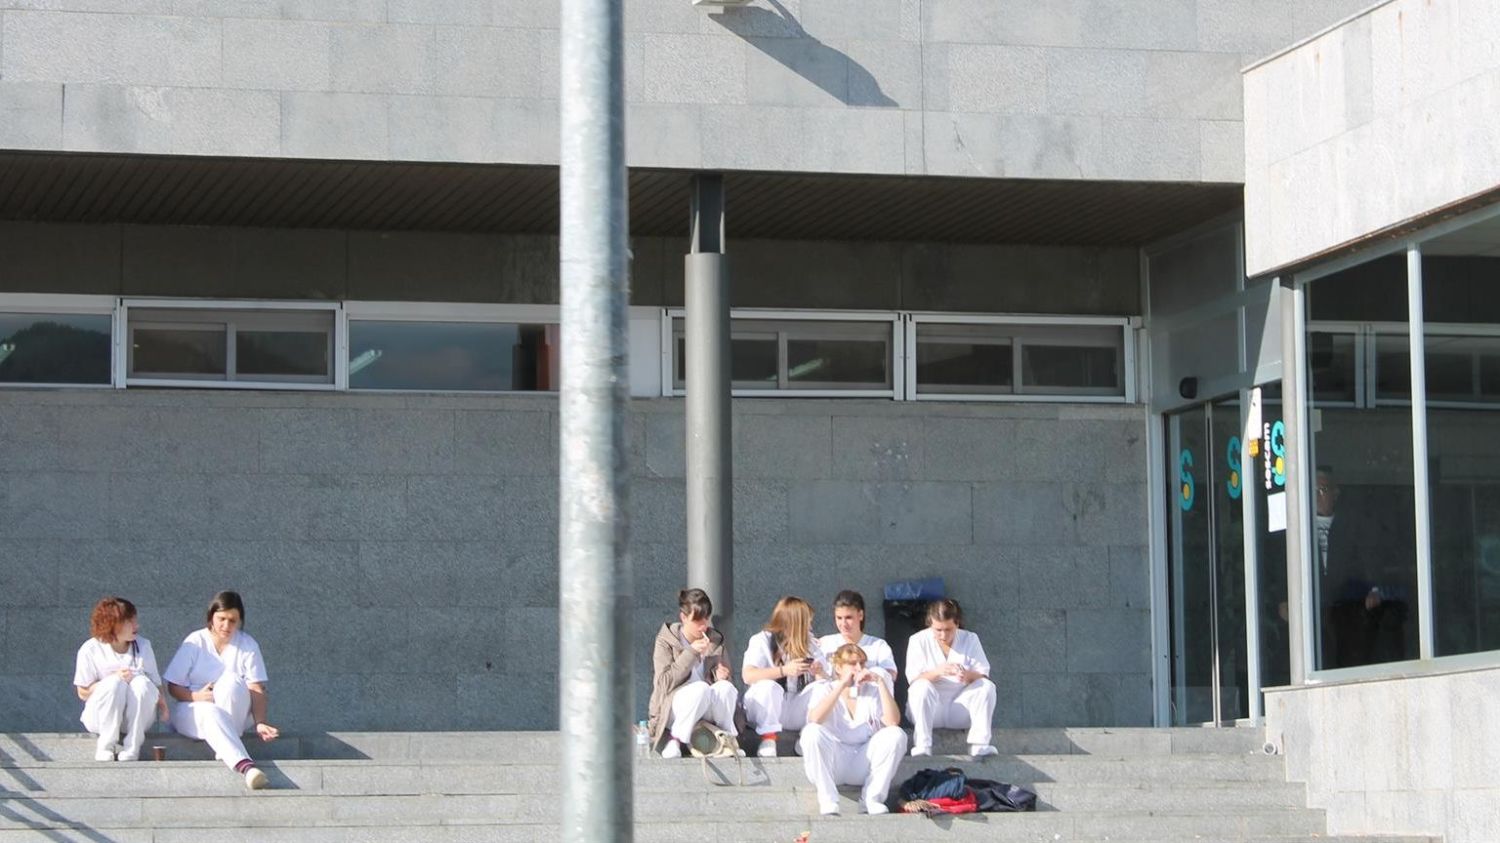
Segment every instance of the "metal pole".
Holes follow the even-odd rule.
[[[691,231],[690,253],[685,258],[686,418],[686,500],[689,586],[702,588],[708,593],[716,611],[714,622],[727,641],[733,641],[733,582],[729,292],[724,241],[724,193],[722,175],[701,173],[692,180]]]
[[[1283,365],[1282,409],[1285,427],[1284,440],[1288,457],[1286,461],[1286,565],[1288,612],[1289,680],[1290,685],[1304,685],[1308,673],[1318,667],[1318,629],[1314,623],[1319,591],[1314,586],[1310,511],[1307,499],[1308,479],[1315,474],[1309,464],[1311,435],[1306,408],[1310,391],[1305,342],[1305,290],[1291,279],[1282,279],[1281,302]]]
[[[1414,482],[1414,495],[1417,583],[1416,605],[1419,634],[1419,657],[1424,660],[1434,658],[1434,644],[1430,502],[1427,413],[1427,400],[1425,380],[1425,338],[1422,255],[1419,246],[1413,245],[1407,250],[1410,368]]]
[[[631,732],[630,571],[626,554],[627,479],[625,439],[628,274],[627,251],[627,186],[624,146],[622,3],[617,0],[561,0],[561,205],[560,256],[562,335],[560,398],[560,604],[559,719],[562,736],[561,839],[597,843],[633,839]]]

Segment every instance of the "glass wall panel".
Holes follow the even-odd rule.
[[[556,326],[533,324],[353,320],[349,327],[349,386],[355,389],[425,390],[436,391],[548,391],[556,389],[557,355]]]
[[[1285,512],[1286,450],[1280,383],[1261,386],[1261,439],[1244,444],[1251,454],[1254,474],[1245,480],[1246,493],[1256,497],[1255,543],[1257,547],[1257,571],[1261,668],[1261,688],[1290,684],[1289,612],[1285,529],[1271,530],[1271,507],[1274,503]]]
[[[106,314],[19,313],[0,313],[0,384],[87,384],[108,385],[111,381],[111,316]]]
[[[1309,438],[1313,467],[1310,495],[1314,505],[1312,540],[1315,610],[1315,665],[1322,670],[1417,658],[1415,517],[1410,406],[1368,406],[1369,402],[1349,400],[1349,368],[1344,362],[1348,346],[1338,338],[1327,339],[1313,322],[1307,340],[1310,387]],[[1343,322],[1384,321],[1405,321],[1405,282],[1401,264],[1384,258],[1315,281],[1308,288],[1309,308],[1315,319]],[[1374,375],[1378,391],[1410,397],[1409,369],[1403,378],[1401,367],[1406,351],[1396,338],[1379,337],[1376,342]]]
[[[1486,222],[1423,245],[1424,322],[1428,408],[1427,418],[1434,634],[1434,655],[1441,656],[1500,649],[1500,434],[1500,396],[1496,389],[1500,358],[1500,223]]]

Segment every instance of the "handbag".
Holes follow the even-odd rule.
[[[975,796],[978,810],[982,812],[1026,812],[1035,810],[1037,797],[1035,793],[1017,785],[982,779],[970,779],[968,783]]]
[[[742,757],[745,753],[740,749],[738,739],[708,720],[700,720],[694,727],[689,737],[688,748],[690,756],[701,759],[703,775],[709,783],[722,786],[730,783],[716,781],[709,775],[709,758],[732,758],[736,761],[739,785],[745,786]]]

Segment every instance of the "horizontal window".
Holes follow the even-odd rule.
[[[128,351],[127,377],[133,381],[238,382],[276,384],[332,384],[334,380],[333,354],[334,318],[333,310],[210,309],[132,307],[127,310]]]
[[[893,387],[893,321],[809,320],[796,319],[774,320],[733,318],[731,322],[731,388],[740,391],[891,391]],[[673,387],[678,391],[685,390],[687,366],[685,324],[682,318],[672,319],[672,359]]]
[[[1125,397],[1125,326],[1121,325],[1068,325],[995,322],[977,323],[942,322],[919,319],[914,324],[915,387],[916,395],[965,395],[1098,396]]]
[[[41,313],[0,312],[0,383],[38,385],[109,385],[111,380],[111,352],[112,318],[109,314]]]
[[[453,391],[556,391],[558,367],[558,326],[548,324],[375,320],[350,320],[349,331],[349,387],[355,389]]]

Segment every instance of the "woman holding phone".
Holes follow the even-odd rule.
[[[653,748],[659,748],[663,758],[680,758],[699,720],[707,719],[732,736],[738,734],[733,720],[739,693],[730,680],[732,674],[723,650],[723,636],[710,626],[713,604],[702,589],[691,588],[679,591],[679,617],[677,622],[665,622],[657,635],[653,650],[653,679],[649,710],[649,726]]]
[[[837,678],[814,686],[805,724],[798,742],[807,776],[816,788],[821,815],[838,814],[837,784],[860,785],[862,806],[868,814],[887,814],[886,798],[907,742],[905,733],[900,727],[900,713],[883,670],[867,668],[866,652],[857,644],[847,643],[833,653],[832,666]]]
[[[909,638],[905,668],[909,684],[907,712],[913,725],[912,756],[932,755],[933,728],[967,728],[970,754],[977,757],[998,754],[992,744],[992,720],[996,702],[996,687],[989,677],[990,665],[978,636],[963,629],[963,611],[955,599],[940,599],[929,604],[926,615],[927,627]]]
[[[800,729],[806,721],[812,683],[829,675],[827,661],[812,635],[813,610],[807,602],[795,596],[786,596],[779,600],[762,632],[751,637],[744,659],[742,678],[748,687],[744,699],[747,720],[761,738],[756,755],[762,757],[775,757],[777,753],[776,740],[779,731]]]

